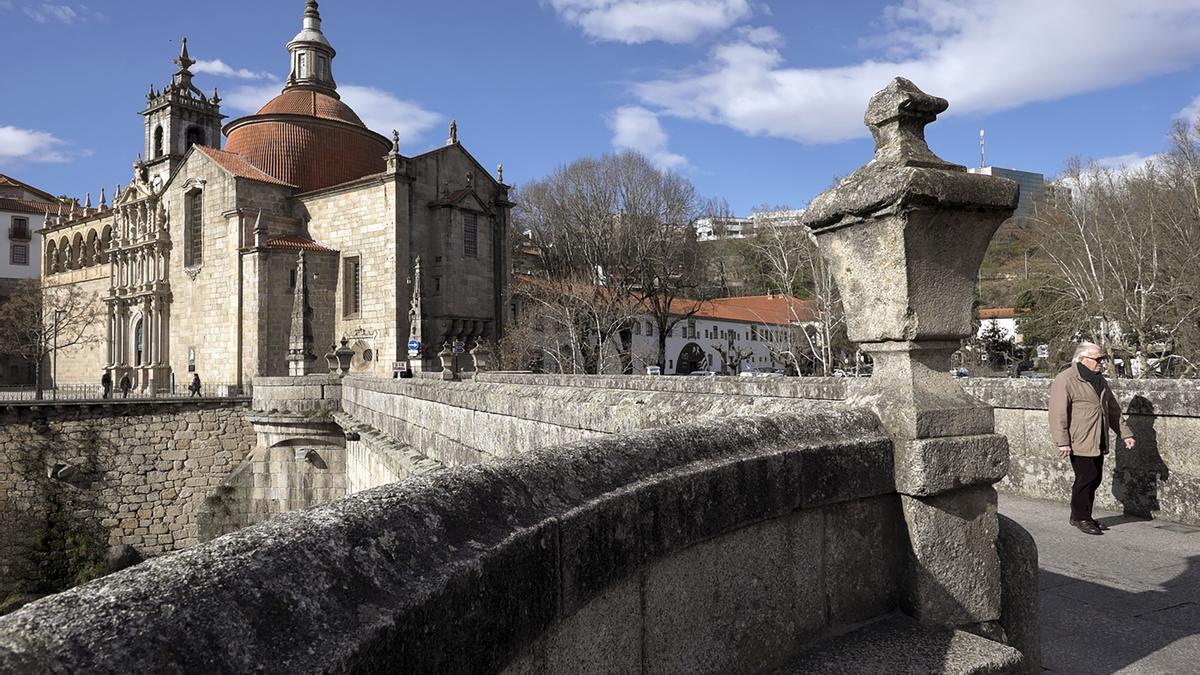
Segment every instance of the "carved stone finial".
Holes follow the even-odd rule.
[[[504,184],[503,167],[503,163],[498,163],[497,170],[497,179],[499,183]]]
[[[180,72],[184,72],[189,71],[190,67],[197,62],[189,57],[187,46],[187,38],[182,36],[181,43],[181,49],[179,57],[173,62],[180,67]]]
[[[100,193],[99,209],[103,210],[107,208],[107,203],[105,190],[102,186]]]
[[[448,145],[453,145],[458,143],[458,130],[456,120],[451,120],[449,127],[449,136],[446,143]]]
[[[392,137],[393,142],[392,147],[392,152],[399,154],[399,135],[398,130],[394,129],[393,128]]]
[[[219,96],[218,88],[214,87],[214,91],[210,102],[214,105],[218,105],[222,100]]]
[[[906,166],[926,166],[934,168],[962,168],[938,158],[929,148],[925,139],[924,128],[950,106],[946,99],[926,94],[910,81],[904,78],[897,77],[886,87],[878,92],[871,98],[863,120],[870,130],[876,145],[875,160]]]

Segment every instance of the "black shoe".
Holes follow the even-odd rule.
[[[1070,524],[1086,534],[1093,535],[1101,535],[1102,533],[1100,528],[1090,520],[1083,520],[1079,521],[1073,520],[1069,520]]]
[[[1094,519],[1092,519],[1089,521],[1099,529],[1103,531],[1106,531],[1110,529],[1108,526]]]

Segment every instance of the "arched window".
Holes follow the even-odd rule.
[[[154,157],[157,158],[162,157],[163,153],[163,142],[164,132],[162,126],[160,125],[156,127],[154,134]]]
[[[58,272],[57,261],[58,254],[56,241],[55,243],[52,239],[47,246],[45,257],[45,274],[52,274]]]
[[[144,342],[143,321],[139,318],[135,325],[133,337],[134,339],[134,361],[135,365],[139,366],[143,365],[144,349]]]
[[[202,261],[202,230],[203,206],[202,202],[203,192],[199,190],[195,190],[185,195],[185,202],[184,265],[190,267],[200,265]]]
[[[109,263],[109,257],[108,250],[111,245],[111,241],[112,231],[111,226],[105,226],[102,232],[100,242],[100,249],[99,254],[101,263]]]
[[[76,233],[73,238],[71,247],[72,259],[71,267],[74,269],[79,269],[83,267],[87,264],[86,255],[82,234]]]
[[[99,237],[95,230],[90,230],[87,239],[86,244],[85,265],[91,265],[101,263],[100,256],[100,252]]]
[[[187,129],[186,136],[186,142],[185,151],[195,145],[206,145],[204,131],[199,127],[192,126]]]

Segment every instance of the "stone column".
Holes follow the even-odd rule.
[[[1001,639],[999,562],[996,549],[997,525],[995,483],[1007,473],[1007,438],[993,433],[993,410],[965,393],[949,374],[949,357],[972,331],[973,284],[992,234],[1017,206],[1018,186],[1010,180],[967,173],[964,167],[944,162],[928,149],[923,128],[949,106],[945,100],[925,94],[907,80],[898,77],[871,99],[864,119],[876,142],[875,158],[813,201],[802,217],[833,270],[846,307],[849,338],[872,356],[876,367],[868,386],[851,404],[873,408],[895,441],[895,477],[911,544],[910,566],[903,598],[903,609],[924,622],[960,627]]]

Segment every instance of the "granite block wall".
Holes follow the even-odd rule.
[[[0,410],[0,525],[0,598],[28,574],[32,553],[53,520],[83,532],[99,532],[102,546],[129,544],[144,555],[153,556],[188,547],[200,541],[198,515],[205,507],[205,499],[255,447],[255,433],[244,417],[249,402],[164,403],[144,401],[101,404],[60,404],[10,403]]]

